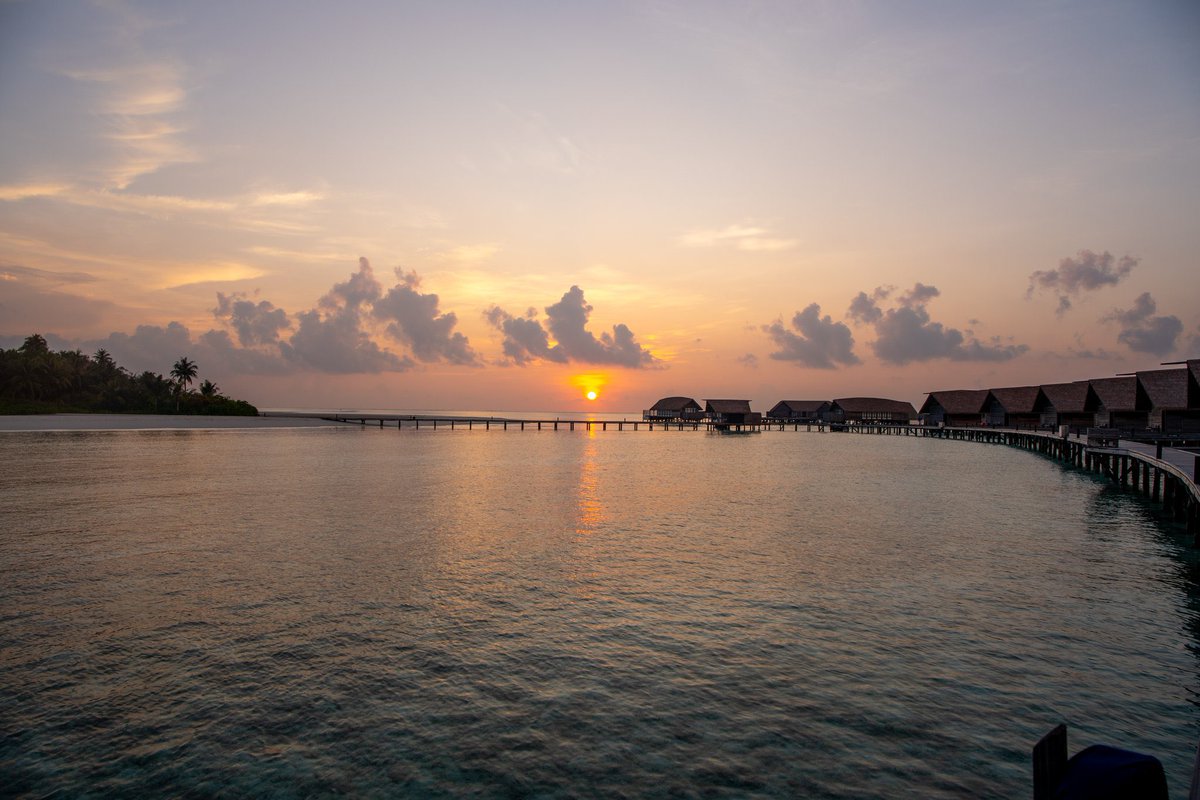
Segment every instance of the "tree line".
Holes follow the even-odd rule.
[[[257,415],[257,408],[246,402],[225,397],[211,380],[202,380],[194,391],[191,387],[199,375],[196,363],[184,356],[175,362],[167,377],[151,371],[135,374],[117,364],[103,347],[90,357],[78,350],[53,352],[42,335],[34,334],[26,338],[20,347],[0,350],[0,413],[106,412],[235,415]]]

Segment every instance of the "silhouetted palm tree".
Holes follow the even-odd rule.
[[[173,366],[170,374],[176,381],[177,390],[176,395],[176,412],[179,408],[179,399],[182,394],[196,377],[198,372],[197,364],[186,357],[181,357]]]
[[[219,387],[210,380],[207,379],[201,382],[199,389],[201,395],[207,398],[209,398],[217,396],[219,392]]]

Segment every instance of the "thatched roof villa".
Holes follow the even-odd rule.
[[[1040,386],[1047,404],[1041,409],[1042,425],[1055,426],[1066,425],[1078,427],[1095,427],[1095,416],[1100,403],[1089,381],[1081,380],[1068,383],[1046,384]]]
[[[984,409],[990,394],[988,390],[944,390],[930,393],[920,409],[920,414],[929,424],[943,424],[947,426],[977,426],[983,423]]]
[[[703,418],[704,413],[697,401],[688,397],[677,396],[663,398],[656,402],[650,409],[643,411],[643,419],[650,421],[670,421],[697,420]]]
[[[1164,433],[1200,432],[1200,409],[1189,409],[1189,382],[1192,378],[1190,368],[1140,371],[1135,374],[1140,390],[1138,399],[1143,401],[1142,408],[1148,412],[1148,426],[1160,428]]]
[[[824,418],[831,408],[831,402],[823,400],[781,400],[766,413],[766,418],[774,420],[805,421],[818,421]]]
[[[746,424],[760,424],[762,415],[751,411],[749,400],[729,399],[707,399],[705,406],[705,417],[716,423],[741,425]]]
[[[1039,386],[1023,386],[1021,387],[1005,387],[989,389],[990,397],[985,403],[985,418],[988,424],[1019,428],[1036,428],[1041,424],[1040,411],[1049,404]]]
[[[853,397],[836,399],[831,402],[830,419],[837,421],[878,421],[906,423],[917,418],[917,411],[910,402],[874,397]]]

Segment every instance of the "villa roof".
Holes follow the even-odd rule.
[[[705,411],[723,414],[746,414],[751,413],[750,400],[724,399],[707,399]]]
[[[1137,371],[1136,379],[1144,390],[1152,408],[1182,409],[1187,407],[1189,369],[1170,369],[1164,370]]]
[[[1040,387],[1043,393],[1058,413],[1086,413],[1093,410],[1089,397],[1090,383],[1086,380],[1067,383],[1045,384]]]
[[[651,407],[651,410],[662,411],[681,411],[692,408],[699,409],[699,405],[694,399],[680,396],[662,398]]]
[[[1119,376],[1117,377],[1089,380],[1090,384],[1101,404],[1107,411],[1133,411],[1137,409],[1137,378],[1133,376]]]
[[[896,413],[907,413],[911,418],[916,416],[916,411],[910,402],[882,398],[866,397],[837,398],[831,402],[846,412],[857,413],[873,412]]]
[[[922,407],[922,413],[927,413],[932,403],[941,407],[946,414],[977,414],[982,412],[989,390],[944,390],[930,393]]]
[[[782,406],[794,412],[800,413],[807,412],[818,412],[823,410],[830,405],[830,401],[820,400],[780,400],[772,410],[777,409]]]
[[[1007,413],[1013,414],[1026,413],[1032,413],[1037,410],[1040,391],[1040,386],[1025,386],[1021,387],[1012,387],[994,388],[990,390],[992,395]]]

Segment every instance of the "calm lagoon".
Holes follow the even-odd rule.
[[[1200,727],[1196,557],[1179,531],[1158,522],[1147,505],[1085,474],[1019,450],[959,442],[782,431],[738,437],[697,433],[321,429],[8,432],[0,442],[0,794],[238,796],[1019,797],[1031,793],[1029,749],[1054,723],[1069,722],[1072,750],[1101,741],[1162,757],[1175,796],[1183,796]]]

